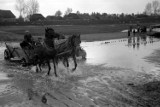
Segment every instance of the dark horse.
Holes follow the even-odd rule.
[[[54,30],[52,28],[49,28],[45,29],[45,37],[43,45],[35,47],[34,50],[34,54],[35,54],[33,59],[37,66],[38,65],[40,69],[42,64],[43,63],[47,63],[49,70],[48,68],[48,73],[47,73],[49,76],[51,68],[50,63],[51,59],[53,61],[54,67],[54,72],[56,77],[57,75],[56,68],[56,64],[58,64],[58,61],[62,59],[67,62],[67,67],[69,66],[68,61],[68,57],[72,56],[75,64],[75,68],[72,69],[75,70],[77,66],[76,57],[76,46],[79,46],[81,42],[80,37],[80,35],[76,36],[78,35],[73,35],[64,40],[65,41],[60,44],[58,44],[55,46],[53,37],[54,35]]]
[[[47,73],[49,76],[51,68],[50,63],[51,59],[53,61],[54,69],[55,76],[57,77],[56,66],[57,61],[56,60],[56,51],[54,45],[54,41],[53,43],[54,39],[54,30],[51,28],[46,28],[45,31],[45,38],[42,44],[38,44],[40,45],[34,47],[34,51],[33,60],[34,64],[39,66],[40,69],[42,67],[40,67],[42,63],[47,63],[48,67],[48,73]]]
[[[59,44],[57,43],[56,45],[55,43],[55,47],[57,54],[56,56],[57,60],[63,60],[64,64],[66,61],[67,67],[69,67],[69,63],[68,60],[71,56],[72,57],[74,62],[75,66],[72,70],[73,71],[76,69],[77,65],[76,57],[77,51],[77,47],[79,47],[81,42],[80,35],[75,35],[75,34],[69,37]]]

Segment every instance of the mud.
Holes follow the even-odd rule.
[[[104,41],[90,42],[83,42],[82,47],[86,50],[87,54],[87,60],[78,59],[78,67],[75,72],[71,72],[73,65],[72,59],[70,62],[70,67],[68,71],[61,63],[58,66],[58,73],[59,77],[57,79],[54,75],[54,71],[50,71],[52,72],[50,76],[46,76],[47,69],[44,67],[42,72],[38,74],[34,72],[33,67],[28,67],[26,68],[22,67],[20,63],[16,62],[8,62],[3,60],[3,50],[6,49],[2,46],[1,48],[0,57],[0,105],[7,107],[153,107],[160,106],[159,99],[160,99],[159,95],[160,73],[159,59],[160,49],[159,50],[160,43],[159,39],[143,36],[139,36],[122,39]],[[42,98],[46,98],[46,102],[42,102]]]

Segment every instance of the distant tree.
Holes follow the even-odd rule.
[[[147,15],[151,15],[152,13],[152,4],[151,3],[147,3],[147,4],[145,8],[145,12]]]
[[[26,2],[24,8],[25,6],[24,12],[25,16],[25,20],[29,20],[30,19],[30,15],[31,16],[34,14],[38,13],[39,9],[39,4],[37,0],[30,0]]]
[[[135,14],[133,12],[131,16],[134,17],[135,17]]]
[[[80,11],[77,11],[76,14],[79,15],[80,15]]]
[[[107,19],[108,15],[107,13],[102,13],[101,18],[103,19]]]
[[[37,0],[30,0],[27,2],[28,14],[31,15],[32,15],[38,12],[39,10],[39,4]]]
[[[156,15],[157,15],[160,8],[160,2],[156,0],[152,2],[153,13]]]
[[[65,15],[67,15],[71,13],[72,13],[72,8],[67,8],[66,12],[65,10]]]
[[[57,12],[56,10],[55,16],[57,17],[61,17],[62,13],[59,9]]]
[[[23,12],[24,14],[25,8],[25,1],[23,0],[16,0],[15,7],[15,9],[19,12],[20,16],[18,17],[22,17]]]
[[[153,14],[156,15],[160,13],[160,2],[157,0],[152,1],[151,3],[147,3],[144,11],[145,14],[149,15]]]
[[[92,17],[87,13],[83,13],[82,15],[81,13],[81,18],[84,19],[90,19]]]

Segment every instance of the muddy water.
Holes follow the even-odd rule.
[[[139,36],[122,39],[114,40],[91,42],[83,42],[82,47],[86,50],[87,54],[87,60],[78,60],[78,67],[76,71],[72,73],[70,69],[74,66],[72,60],[70,62],[70,67],[68,70],[60,63],[57,68],[59,77],[55,79],[53,70],[51,76],[45,76],[46,72],[46,68],[43,68],[43,72],[37,74],[33,71],[33,67],[29,67],[25,68],[21,66],[18,62],[10,62],[4,61],[3,56],[3,52],[5,48],[3,44],[2,45],[0,53],[0,105],[5,106],[10,106],[15,107],[19,106],[26,107],[109,107],[126,107],[130,106],[135,107],[154,106],[159,103],[152,104],[154,101],[148,97],[146,93],[140,88],[144,84],[153,80],[158,79],[159,74],[155,68],[157,69],[159,66],[152,62],[152,63],[148,61],[147,57],[153,54],[154,50],[159,48],[160,44],[159,39],[149,37],[143,36]],[[44,94],[47,100],[47,104],[43,104],[41,100]],[[32,99],[28,100],[30,96]],[[153,75],[156,73],[158,75]],[[152,103],[150,106],[150,101]]]

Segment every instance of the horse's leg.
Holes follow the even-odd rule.
[[[40,72],[39,71],[39,65],[37,63],[36,68],[36,73]]]
[[[49,76],[51,68],[49,59],[47,62],[48,68],[48,73],[47,73]]]
[[[56,70],[56,64],[55,59],[53,59],[54,71],[56,77],[58,77]]]
[[[42,70],[41,66],[42,68],[42,63],[39,63],[38,65],[40,73]]]
[[[63,62],[64,66],[68,68],[69,66],[68,58],[66,56],[63,60]]]
[[[43,64],[39,64],[39,68],[41,72],[42,70],[42,66],[41,65]]]
[[[40,61],[39,66],[40,71],[42,71],[42,66],[44,62],[44,59]]]
[[[36,71],[38,74],[39,70],[41,73],[42,69],[42,64],[43,60],[39,60],[41,61],[36,65]]]
[[[43,71],[41,69],[41,64],[39,63],[37,64],[36,65],[36,73]]]
[[[72,71],[76,70],[77,64],[76,58],[75,54],[73,55],[72,56],[75,66],[72,70]]]
[[[65,58],[67,66],[67,70],[69,73],[69,62],[67,58]]]
[[[69,65],[68,58],[66,56],[63,60],[63,64],[66,68],[67,66],[67,70],[69,73]]]

